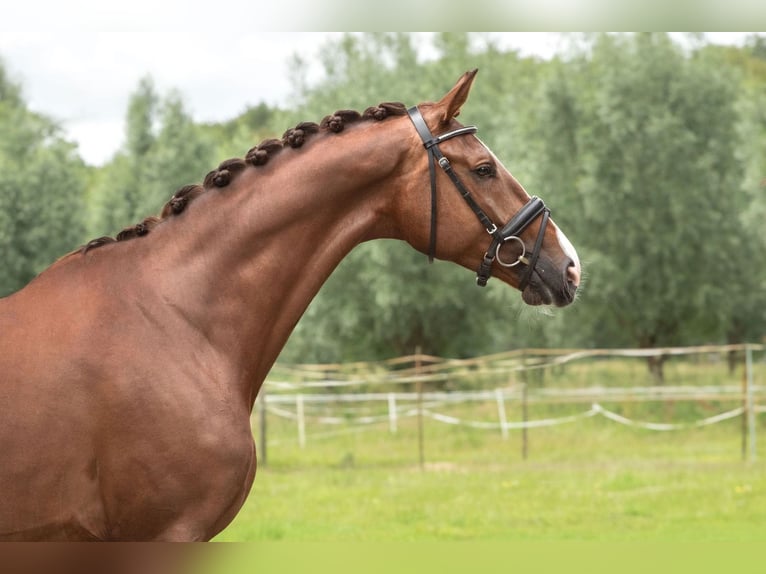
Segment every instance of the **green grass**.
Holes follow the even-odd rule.
[[[740,465],[648,465],[578,466],[570,464],[547,465],[531,463],[522,468],[467,468],[441,464],[422,472],[417,468],[289,471],[266,471],[257,479],[253,495],[233,524],[218,539],[225,540],[354,541],[382,541],[501,540],[666,541],[743,541],[766,540],[766,483],[763,466],[744,468]]]
[[[663,432],[626,427],[598,416],[555,427],[529,430],[528,460],[522,458],[522,431],[511,431],[505,440],[498,431],[445,424],[425,418],[423,435],[425,466],[419,464],[417,419],[401,418],[396,435],[389,432],[387,422],[363,427],[321,425],[317,416],[353,417],[386,414],[385,403],[320,406],[306,403],[306,448],[298,447],[296,421],[268,416],[268,467],[260,466],[251,495],[234,521],[217,540],[292,543],[389,543],[469,541],[506,544],[513,542],[659,543],[766,542],[766,414],[758,417],[759,461],[743,462],[742,418],[736,418],[709,427]],[[624,387],[654,385],[643,360],[597,359],[524,374],[491,374],[487,379],[467,371],[442,386],[446,388],[493,388],[527,382],[532,390],[542,388]],[[708,399],[697,401],[600,403],[606,408],[638,421],[689,423],[741,406],[741,399]],[[743,366],[730,373],[724,356],[668,359],[665,367],[666,385],[741,385]],[[432,410],[464,420],[497,421],[497,406],[493,400],[481,403],[444,404]],[[589,403],[558,404],[534,402],[529,405],[528,419],[558,418],[588,411]],[[507,421],[519,421],[522,415],[519,401],[506,401]],[[763,385],[766,365],[761,358],[755,365],[755,385]],[[399,387],[379,388],[374,385],[364,391],[408,390]]]
[[[385,423],[357,432],[321,437],[325,427],[307,425],[307,447],[301,450],[296,444],[294,423],[270,417],[269,467],[259,469],[251,495],[234,522],[216,539],[230,541],[356,542],[445,541],[586,541],[635,542],[766,541],[766,464],[741,462],[740,418],[706,428],[662,433],[627,428],[602,419],[589,419],[568,425],[529,431],[529,460],[521,460],[521,432],[513,431],[505,441],[498,432],[450,426],[426,420],[424,437],[426,465],[418,465],[418,446],[415,419],[401,421],[398,434],[390,434]],[[583,405],[561,405],[558,414],[581,410]],[[762,416],[760,441],[766,441]],[[481,413],[462,412],[477,418]],[[766,459],[762,445],[759,458]]]

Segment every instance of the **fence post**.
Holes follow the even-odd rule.
[[[421,370],[421,348],[419,345],[416,349],[416,354],[415,371],[417,379],[416,385],[418,401],[418,436],[419,458],[419,463],[422,471],[425,465],[424,446],[423,410],[423,387],[421,378],[420,380]]]
[[[265,386],[262,386],[260,390],[259,403],[259,456],[259,462],[264,468],[267,464],[267,430],[266,391]]]
[[[746,345],[745,351],[746,355],[746,397],[747,405],[746,409],[748,424],[749,462],[755,462],[756,458],[756,423],[754,399],[753,376],[752,353],[752,349],[750,345]]]
[[[500,424],[501,435],[504,440],[508,440],[508,432],[506,416],[504,396],[502,389],[496,387],[495,392],[498,410],[498,416]]]
[[[522,459],[527,461],[528,455],[528,429],[526,424],[528,420],[528,386],[525,381],[522,385],[522,422],[524,423],[522,427]]]
[[[304,416],[303,395],[299,393],[296,397],[296,408],[298,431],[298,436],[299,444],[300,448],[305,448],[306,439],[305,434],[305,421]]]
[[[747,354],[745,350],[745,362],[741,382],[741,405],[743,410],[741,420],[741,459],[744,463],[747,459],[748,421],[748,384],[747,382],[748,374]]]
[[[394,435],[397,431],[397,417],[396,402],[395,393],[392,392],[388,394],[389,425],[390,431]]]

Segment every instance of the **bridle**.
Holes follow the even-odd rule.
[[[521,263],[527,266],[520,279],[519,290],[523,290],[528,284],[538,260],[544,235],[550,215],[550,211],[541,199],[534,195],[500,230],[482,209],[454,172],[449,161],[440,151],[439,144],[454,137],[477,133],[477,126],[468,126],[456,129],[436,137],[431,133],[417,106],[408,109],[408,113],[429,155],[429,167],[431,190],[431,221],[428,258],[431,263],[434,259],[436,244],[437,210],[436,193],[436,174],[435,165],[438,164],[447,175],[463,198],[492,238],[490,245],[477,272],[477,285],[484,287],[491,275],[491,267],[495,260],[503,267],[514,267]],[[526,245],[519,235],[525,229],[541,214],[542,219],[536,240],[531,254],[527,257]],[[500,247],[508,241],[515,241],[520,244],[522,252],[515,261],[505,262],[500,257]]]

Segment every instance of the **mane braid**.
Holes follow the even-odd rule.
[[[204,180],[203,186],[207,189],[214,187],[220,188],[225,187],[230,183],[232,177],[244,170],[248,166],[244,159],[234,158],[222,162],[217,169],[208,173]]]
[[[249,166],[256,167],[265,165],[271,157],[287,147],[295,149],[300,148],[310,136],[320,133],[341,133],[348,124],[364,120],[381,121],[389,117],[402,116],[407,114],[407,109],[404,104],[396,102],[386,102],[366,109],[362,114],[353,110],[340,110],[324,118],[320,124],[312,122],[303,122],[285,132],[281,139],[267,139],[249,150],[244,159],[238,158],[228,159],[206,175],[202,184],[187,185],[178,189],[164,206],[159,217],[149,216],[136,225],[125,228],[114,237],[104,236],[90,241],[75,252],[84,254],[93,249],[109,244],[144,236],[166,219],[179,215],[185,210],[189,203],[203,193],[228,186],[235,177]]]
[[[177,191],[164,207],[161,214],[161,219],[165,219],[171,215],[178,215],[184,210],[190,201],[202,194],[205,190],[202,186],[194,184],[196,185],[188,185],[181,188]]]
[[[273,139],[268,139],[249,150],[246,155],[245,161],[255,167],[265,165],[270,157],[268,156],[275,154],[283,149],[283,145],[281,140]]]
[[[320,128],[337,133],[341,132],[344,128],[346,123],[356,122],[361,119],[362,115],[353,110],[342,110],[334,112],[336,113],[325,117],[320,124]]]
[[[304,144],[307,136],[318,133],[319,129],[319,125],[312,122],[302,122],[295,127],[286,131],[283,135],[282,141],[283,145],[287,145],[292,148],[299,148]]]

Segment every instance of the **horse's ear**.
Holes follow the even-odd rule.
[[[452,89],[441,99],[438,105],[444,110],[441,119],[441,123],[447,123],[459,115],[462,106],[467,100],[472,84],[479,69],[474,69],[463,74]]]

